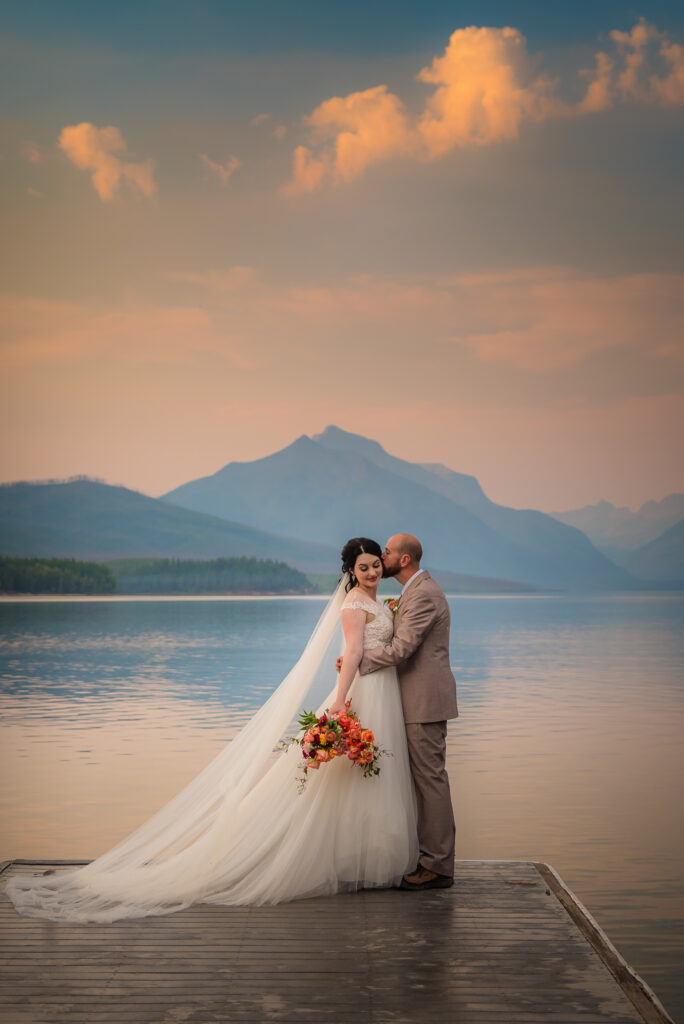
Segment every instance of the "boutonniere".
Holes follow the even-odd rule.
[[[394,617],[397,613],[399,605],[399,600],[396,598],[384,598],[384,603],[388,608]]]

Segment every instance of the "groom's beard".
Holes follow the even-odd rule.
[[[399,570],[398,567],[393,569],[388,567],[383,563],[383,572],[382,574],[383,578],[392,578],[396,576]]]

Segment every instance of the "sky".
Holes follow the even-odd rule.
[[[684,489],[683,295],[684,7],[675,3],[442,3],[251,3],[164,0],[106,3],[0,2],[0,194],[3,222],[0,262],[2,482],[89,475],[155,496],[231,462],[258,459],[330,424],[376,439],[391,453],[416,462],[439,462],[477,477],[490,499],[510,506],[560,511],[604,500],[631,507]]]

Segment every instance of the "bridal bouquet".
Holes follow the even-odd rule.
[[[309,769],[318,770],[320,766],[337,758],[346,756],[353,764],[362,769],[365,777],[377,775],[381,772],[377,761],[386,751],[376,745],[373,732],[363,727],[359,719],[350,709],[350,702],[348,701],[344,712],[319,716],[312,712],[303,712],[298,719],[298,723],[303,731],[303,736],[294,738],[290,741],[302,746],[302,755],[304,760],[302,786],[305,782]]]

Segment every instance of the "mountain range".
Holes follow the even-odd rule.
[[[88,479],[77,479],[63,482],[32,483],[22,482],[0,485],[0,552],[7,555],[69,557],[97,561],[126,557],[166,557],[208,559],[224,556],[245,556],[280,560],[318,572],[329,571],[334,552],[329,548],[269,534],[247,525],[187,510],[126,488]]]
[[[684,519],[684,493],[673,493],[658,501],[647,501],[635,512],[626,507],[617,507],[606,500],[580,508],[551,514],[558,520],[582,530],[601,551],[620,564],[631,564],[630,558],[622,559],[626,552],[631,552],[648,544]]]
[[[424,565],[433,570],[445,589],[505,591],[544,589],[595,590],[644,588],[644,581],[684,586],[683,521],[668,525],[679,508],[677,494],[662,503],[648,503],[639,510],[640,518],[667,523],[660,535],[630,551],[621,549],[612,559],[573,522],[561,522],[561,515],[583,514],[588,523],[595,514],[606,517],[605,504],[554,516],[531,509],[514,509],[491,502],[474,476],[458,473],[440,464],[410,462],[389,454],[375,441],[331,426],[318,435],[303,435],[277,453],[249,462],[230,462],[213,474],[186,483],[157,498],[90,478],[0,485],[0,553],[11,555],[56,556],[101,560],[124,557],[211,558],[241,555],[282,560],[305,572],[336,575],[340,548],[350,536],[366,535],[382,543],[392,534],[406,530],[420,536],[425,552]]]
[[[160,496],[163,501],[214,516],[249,523],[262,530],[320,544],[335,543],[338,549],[349,536],[362,535],[378,538],[382,544],[389,535],[406,529],[420,537],[425,549],[425,562],[453,572],[515,580],[538,586],[577,589],[634,587],[634,577],[598,551],[581,531],[539,511],[510,509],[490,501],[474,477],[455,472],[442,465],[412,463],[390,455],[376,442],[333,426],[312,437],[304,435],[282,450],[254,462],[231,462],[210,476],[188,482]]]
[[[623,551],[620,556],[620,564],[637,577],[644,580],[676,583],[684,581],[684,518],[653,540],[633,551]]]

